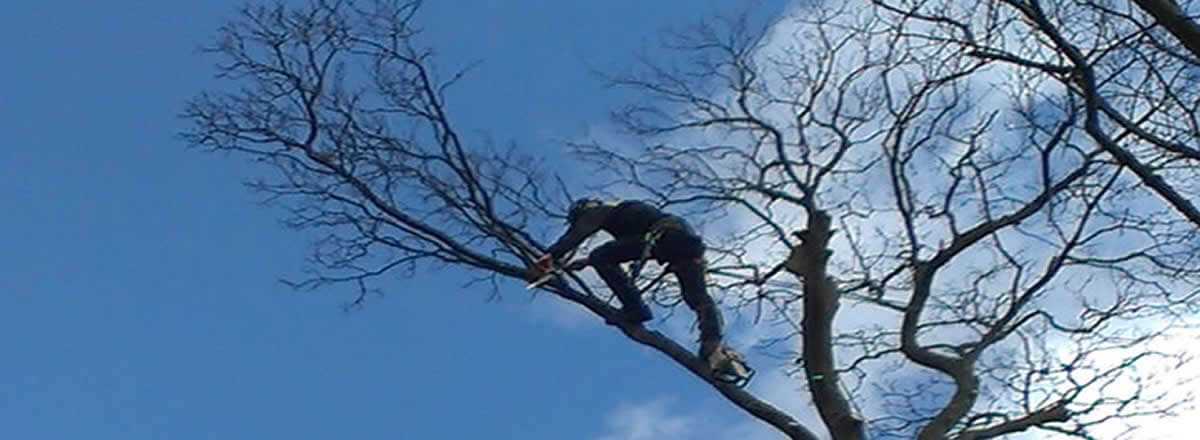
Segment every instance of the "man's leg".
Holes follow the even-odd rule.
[[[722,331],[723,324],[721,315],[713,300],[707,293],[703,261],[698,259],[671,262],[671,266],[680,284],[683,298],[685,302],[695,313],[699,322],[700,338],[700,356],[706,360],[722,343],[723,336]]]
[[[639,239],[621,239],[608,242],[592,251],[588,258],[595,271],[605,282],[621,302],[624,318],[636,322],[644,322],[652,319],[652,313],[648,306],[642,301],[640,292],[620,267],[621,263],[641,259],[644,243]]]
[[[754,373],[745,362],[742,356],[723,344],[722,325],[722,317],[714,302],[707,292],[704,274],[704,265],[701,259],[690,259],[671,263],[676,276],[680,283],[683,297],[688,306],[693,309],[699,322],[700,336],[700,357],[708,363],[716,380],[742,387],[748,383]]]

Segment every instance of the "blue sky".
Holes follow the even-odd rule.
[[[351,293],[338,287],[305,294],[290,291],[275,280],[300,274],[308,237],[279,226],[280,212],[264,207],[239,182],[262,171],[239,158],[188,151],[172,135],[185,127],[176,117],[187,97],[214,84],[210,60],[194,51],[241,2],[118,1],[12,2],[0,18],[0,85],[0,202],[0,232],[5,246],[0,251],[0,439],[245,439],[408,438],[635,439],[638,416],[674,411],[704,417],[689,427],[747,423],[745,415],[659,355],[630,344],[611,329],[541,298],[531,303],[518,285],[506,286],[503,302],[487,302],[485,293],[429,276],[387,283],[388,297],[372,301],[364,311],[344,315],[339,308]],[[743,7],[745,2],[683,0],[582,2],[460,0],[430,3],[420,19],[446,66],[484,61],[451,97],[460,131],[488,130],[497,140],[516,140],[529,149],[555,150],[551,139],[577,135],[605,122],[605,113],[623,97],[600,86],[588,68],[618,68],[631,62],[634,51],[660,28]],[[781,11],[783,0],[760,4],[763,15]]]

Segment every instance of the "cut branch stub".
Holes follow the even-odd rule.
[[[820,279],[826,276],[827,263],[833,252],[827,248],[830,239],[836,231],[830,228],[831,220],[827,213],[816,209],[809,219],[806,229],[791,233],[801,244],[792,247],[784,266],[789,272],[804,279]]]

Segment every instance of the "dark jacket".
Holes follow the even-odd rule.
[[[617,240],[641,240],[653,227],[668,224],[675,230],[699,241],[694,232],[681,218],[664,212],[646,202],[638,201],[623,201],[616,204],[604,204],[583,209],[575,218],[566,233],[550,246],[548,251],[555,260],[561,259],[566,253],[580,245],[586,238],[599,231],[605,231]]]

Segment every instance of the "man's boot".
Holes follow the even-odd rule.
[[[703,353],[714,379],[720,382],[731,384],[742,388],[748,383],[755,373],[753,369],[749,367],[742,355],[725,345],[721,343],[718,347],[708,350],[707,356]]]

